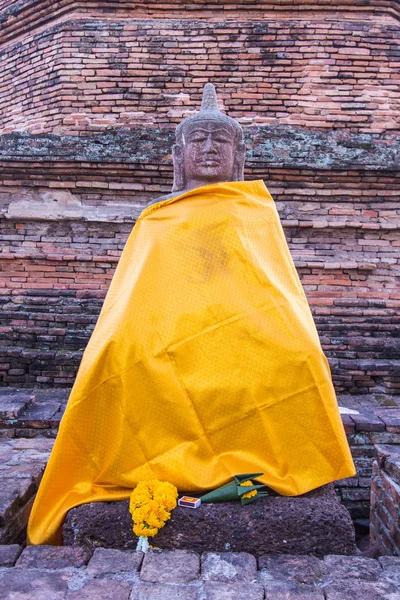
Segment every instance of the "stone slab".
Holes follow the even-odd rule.
[[[55,415],[61,411],[61,403],[53,402],[45,402],[43,403],[34,403],[27,408],[19,418],[19,426],[23,428],[46,429],[52,427],[58,427],[61,415],[58,415],[55,419]]]
[[[81,589],[70,592],[67,596],[67,600],[129,600],[132,586],[128,582],[102,579],[95,579],[85,584]]]
[[[199,576],[200,570],[200,560],[198,555],[193,552],[181,550],[175,550],[164,552],[157,550],[148,550],[145,554],[140,574],[141,580],[146,582],[161,583],[187,583],[194,580]]]
[[[9,544],[23,541],[27,522],[35,495],[47,462],[54,440],[42,438],[26,439],[9,439],[0,437],[0,544]]]
[[[265,600],[326,600],[322,590],[310,585],[281,581],[273,581],[265,584]]]
[[[13,388],[2,388],[0,392],[0,437],[6,437],[10,438],[21,437],[29,438],[44,435],[54,438],[64,411],[70,390],[61,388],[45,389],[20,390]],[[33,356],[38,356],[36,351]]]
[[[0,478],[0,526],[4,526],[6,521],[15,514],[21,504],[25,503],[36,491],[36,487],[31,478],[24,477],[20,478]]]
[[[207,582],[204,586],[205,600],[263,600],[264,596],[264,590],[262,586],[258,584],[245,583],[241,582],[235,583],[225,583]]]
[[[254,581],[257,570],[257,562],[254,556],[248,553],[243,552],[239,553],[233,552],[218,553],[212,552],[204,552],[201,558],[201,573],[204,580],[224,582],[234,582],[238,581],[249,582]]]
[[[331,484],[299,497],[268,497],[243,507],[237,502],[213,504],[205,504],[194,510],[178,507],[172,512],[171,519],[152,541],[153,545],[163,549],[188,549],[200,552],[205,551],[225,552],[230,551],[241,552],[246,551],[258,556],[272,553],[283,554],[313,554],[319,556],[330,554],[355,554],[355,535],[353,523],[346,508],[341,505]],[[93,548],[99,546],[114,548],[135,549],[137,540],[132,533],[132,526],[127,501],[120,502],[94,503],[74,508],[69,512],[64,526],[63,535],[65,545],[82,545]]]
[[[87,574],[94,577],[111,573],[118,573],[126,571],[139,571],[143,558],[143,552],[126,551],[122,551],[115,549],[97,548],[94,552],[92,557],[88,565],[87,570]]]
[[[327,585],[324,589],[326,600],[400,600],[400,592],[398,588],[392,584],[383,582],[344,581]]]
[[[326,556],[324,559],[324,569],[327,576],[332,579],[339,579],[348,581],[351,579],[355,579],[367,581],[377,581],[383,572],[379,562],[371,558],[366,558],[358,556],[349,557],[335,556]]]
[[[258,564],[260,571],[260,576],[263,583],[267,584],[273,581],[283,582],[281,581],[292,582],[302,584],[314,584],[321,580],[324,574],[323,564],[319,559],[314,556],[306,556],[296,555],[292,556],[284,555],[270,555],[258,559]]]
[[[86,565],[91,557],[91,552],[89,549],[80,547],[70,547],[48,546],[29,546],[24,549],[16,564],[16,568],[36,568],[59,569],[70,567],[78,568]]]
[[[14,419],[18,418],[23,411],[27,408],[32,401],[32,396],[28,394],[24,393],[14,394],[10,394],[4,395],[4,392],[0,397],[0,419]]]
[[[130,600],[199,600],[199,595],[198,588],[193,586],[187,585],[159,584],[143,584],[133,587]]]
[[[0,596],[1,600],[61,600],[65,598],[68,587],[66,578],[62,572],[55,572],[43,570],[21,569],[11,568],[3,571],[0,575]]]
[[[0,567],[10,567],[14,565],[17,559],[21,552],[21,547],[17,544],[11,544],[9,545],[0,545]]]
[[[379,562],[384,569],[396,569],[400,572],[400,555],[399,557],[391,556],[382,556],[378,558]]]

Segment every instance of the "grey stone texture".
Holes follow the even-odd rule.
[[[190,585],[158,584],[144,584],[133,587],[130,600],[198,600],[199,596],[198,588]]]
[[[238,581],[247,582],[252,582],[255,578],[257,570],[257,561],[253,555],[244,552],[240,553],[229,552],[221,553],[207,552],[202,555],[201,562],[201,573],[204,580],[224,582],[234,582]]]
[[[61,600],[65,598],[68,587],[67,581],[63,572],[59,572],[42,570],[22,569],[13,568],[3,571],[0,575],[0,600]]]
[[[16,564],[16,568],[36,568],[59,569],[70,567],[78,568],[87,565],[92,553],[87,548],[77,547],[41,546],[28,546],[23,551]]]
[[[61,418],[65,409],[70,390],[61,388],[45,389],[20,390],[13,388],[1,388],[0,393],[0,435],[4,438],[31,438],[43,436],[55,438]],[[39,357],[40,350],[26,350],[23,358],[31,362]],[[0,450],[1,459],[4,453],[9,453],[5,444]],[[50,369],[48,356],[43,357]],[[24,360],[19,357],[14,357],[14,360]],[[37,296],[32,301],[37,302]]]
[[[334,583],[327,586],[324,590],[326,600],[400,600],[400,592],[399,588],[391,584],[380,582],[375,582],[349,581],[345,583]]]
[[[388,556],[383,556],[378,559],[383,569],[383,573],[380,577],[380,581],[385,581],[389,583],[393,583],[395,585],[400,589],[400,557]],[[400,520],[400,514],[399,517]]]
[[[377,140],[373,134],[344,134],[339,130],[319,131],[288,126],[284,128],[272,125],[268,127],[252,125],[244,128],[245,140],[249,155],[247,165],[252,164],[254,156],[257,163],[266,166],[282,167],[282,155],[285,155],[285,165],[297,167],[299,163],[305,168],[335,168],[339,163],[342,167],[361,168],[366,164],[373,164],[375,169],[382,168],[389,170],[397,168],[399,149],[388,139]],[[16,131],[11,135],[0,136],[0,157],[9,160],[21,160],[21,155],[37,161],[47,160],[48,156],[61,160],[76,160],[105,162],[117,160],[125,164],[136,163],[143,159],[143,133],[139,127],[122,130],[118,129],[94,134],[97,143],[93,144],[93,136],[87,136],[28,134]],[[145,139],[151,150],[151,161],[156,161],[168,155],[175,139],[171,128],[155,128],[146,129]],[[326,150],[323,155],[319,152],[322,145]],[[368,152],[363,151],[368,143]]]
[[[331,484],[299,497],[283,497],[271,496],[243,507],[238,503],[205,504],[193,511],[178,506],[173,512],[170,520],[154,539],[154,544],[163,549],[189,549],[199,552],[211,550],[218,552],[233,551],[240,552],[247,551],[259,557],[267,553],[302,554],[314,554],[320,556],[328,554],[353,554],[355,550],[355,536],[353,524],[348,511],[340,503]],[[71,510],[67,516],[63,532],[64,545],[83,545],[92,548],[99,545],[107,547],[135,549],[136,541],[131,531],[131,519],[127,501],[108,503],[94,503],[80,506]]]
[[[399,571],[400,573],[400,556],[382,556],[378,558],[379,562],[384,569],[394,569]]]
[[[194,552],[179,550],[174,550],[166,552],[150,549],[145,555],[140,575],[141,580],[148,582],[161,583],[180,583],[178,582],[186,583],[199,577],[200,569],[200,557]]]
[[[258,558],[258,564],[260,571],[260,575],[263,582],[267,583],[271,581],[285,581],[294,582],[302,584],[313,584],[319,581],[324,573],[323,563],[317,558],[313,556],[287,556],[271,555]]]
[[[143,558],[143,552],[126,551],[122,551],[115,549],[97,548],[94,552],[87,568],[87,573],[91,576],[95,577],[111,573],[118,573],[126,571],[138,571],[141,565]]]
[[[102,579],[96,579],[87,583],[80,589],[72,592],[67,595],[67,600],[129,600],[132,586],[128,582]]]
[[[150,549],[145,554],[142,562],[142,553],[98,548],[87,566],[82,564],[82,557],[87,557],[87,550],[83,548],[65,548],[75,554],[67,554],[63,557],[62,548],[53,548],[54,553],[48,554],[49,547],[38,547],[35,553],[25,552],[21,557],[18,565],[10,568],[0,568],[0,600],[364,600],[400,600],[400,557],[382,557],[378,559],[368,559],[358,556],[328,556],[322,559],[312,556],[267,555],[259,558],[257,571],[255,557],[247,553],[221,553],[207,552],[201,556],[197,553],[177,550],[171,551]],[[9,560],[14,561],[19,547],[8,546]]]
[[[266,600],[325,600],[325,598],[322,590],[309,585],[289,583],[283,581],[270,582],[264,585],[265,591],[265,596]]]
[[[342,580],[356,579],[366,581],[377,581],[381,575],[382,571],[380,564],[375,560],[371,558],[367,558],[356,556],[349,557],[333,556],[326,556],[324,559],[324,566],[326,575],[332,579],[344,579]]]
[[[7,395],[3,394],[0,397],[0,419],[16,419],[29,405],[32,401],[32,397],[29,393],[18,392],[20,393],[11,394]]]
[[[245,583],[241,582],[235,583],[225,583],[207,582],[204,587],[205,595],[205,600],[263,600],[264,596],[264,590],[262,585]]]
[[[2,439],[0,450],[0,544],[7,544],[24,541],[27,522],[32,504],[54,441],[42,438],[32,439]]]
[[[10,567],[14,565],[17,559],[21,552],[21,547],[17,544],[12,544],[10,545],[0,545],[0,567]]]

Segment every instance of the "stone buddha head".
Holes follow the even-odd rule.
[[[204,86],[201,107],[198,112],[182,121],[176,128],[176,142],[172,150],[174,169],[174,180],[172,192],[186,191],[212,183],[234,181],[240,181],[244,179],[245,146],[243,142],[243,132],[241,126],[233,119],[224,114],[219,109],[214,84],[208,83]]]

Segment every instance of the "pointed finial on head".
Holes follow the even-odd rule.
[[[202,101],[200,111],[207,110],[215,110],[219,111],[218,102],[215,87],[212,83],[208,83],[203,87]]]
[[[234,148],[235,158],[235,162],[230,181],[242,181],[244,178],[243,172],[245,156],[245,147],[243,141],[243,132],[239,123],[232,118],[222,112],[219,108],[215,87],[212,83],[207,83],[203,89],[201,107],[199,111],[183,120],[177,127],[175,133],[176,139],[176,143],[173,148],[174,178],[173,191],[179,191],[184,190],[188,183],[187,176],[190,180],[190,168],[189,171],[189,176],[186,172],[187,164],[185,167],[184,150],[186,142],[189,138],[192,131],[202,127],[205,124],[211,125],[212,130],[224,129],[230,133],[231,142]],[[209,178],[205,181],[210,182]]]

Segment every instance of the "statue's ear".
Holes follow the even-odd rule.
[[[241,142],[237,146],[233,168],[231,181],[244,181],[244,168],[246,155],[246,151],[245,144]]]
[[[173,184],[172,191],[179,191],[184,190],[185,186],[184,160],[183,151],[183,146],[180,144],[175,144],[172,148],[172,153],[174,172],[174,179]]]

